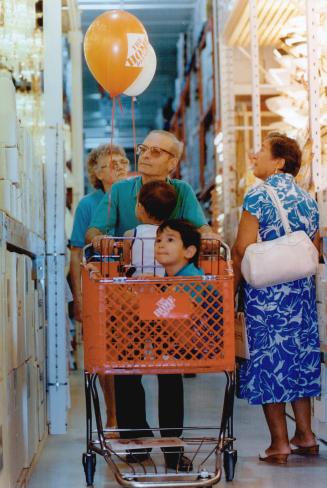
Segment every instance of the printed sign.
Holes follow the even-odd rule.
[[[192,313],[193,305],[189,296],[175,293],[166,293],[164,294],[142,294],[142,299],[140,302],[140,316],[141,320],[175,319],[184,318],[188,318]]]
[[[144,62],[147,52],[149,44],[146,34],[134,34],[130,33],[127,34],[128,44],[128,50],[127,57],[125,65],[127,67],[131,67],[144,68]]]

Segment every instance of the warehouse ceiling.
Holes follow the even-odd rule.
[[[103,12],[112,9],[125,9],[139,18],[147,31],[149,39],[155,50],[157,57],[157,69],[156,74],[149,88],[137,98],[135,112],[137,136],[138,143],[148,131],[156,127],[156,119],[158,112],[170,96],[174,96],[174,81],[176,77],[176,45],[179,34],[186,31],[190,23],[195,2],[191,0],[140,0],[118,1],[90,0],[77,0],[81,11],[82,29],[84,34],[92,21]],[[108,96],[102,97],[97,84],[83,60],[84,133],[86,150],[109,140],[111,136],[111,101]],[[114,141],[128,147],[133,147],[131,107],[131,97],[122,96],[122,112],[117,106],[115,115],[114,136]]]

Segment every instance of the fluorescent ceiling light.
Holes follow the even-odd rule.
[[[164,9],[177,10],[191,9],[194,7],[194,3],[190,4],[166,3],[139,4],[119,3],[93,3],[88,2],[88,3],[79,3],[79,9],[84,10],[104,10],[123,9],[131,11],[132,10],[166,10]]]

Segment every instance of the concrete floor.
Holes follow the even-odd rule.
[[[249,406],[244,401],[236,400],[235,411],[235,434],[237,438],[235,445],[238,451],[238,460],[234,482],[227,483],[223,477],[218,486],[224,487],[261,488],[287,488],[296,486],[298,488],[325,488],[327,484],[327,446],[321,445],[321,455],[317,458],[305,458],[297,456],[290,456],[287,466],[270,466],[258,461],[258,453],[269,445],[269,436],[261,408]],[[81,373],[72,373],[71,378],[71,394],[72,406],[69,417],[69,429],[66,435],[49,437],[29,484],[29,488],[81,488],[86,486],[81,460],[82,454],[85,450],[85,431],[83,377]],[[197,375],[196,378],[184,379],[185,391],[185,425],[216,425],[220,417],[217,413],[217,399],[222,400],[224,384],[224,375]],[[155,377],[149,376],[144,378],[148,401],[148,420],[151,425],[157,425],[156,414],[156,398],[157,382]],[[94,488],[112,488],[118,486],[104,460],[98,457]],[[291,434],[295,425],[290,420],[289,429]]]

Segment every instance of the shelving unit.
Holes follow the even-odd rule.
[[[46,367],[46,336],[47,326],[45,314],[45,241],[34,232],[30,231],[21,223],[0,210],[0,271],[1,275],[0,296],[1,307],[0,348],[0,427],[2,439],[0,485],[9,488],[21,488],[25,487],[47,436]]]
[[[184,144],[184,152],[179,166],[177,170],[177,176],[190,183],[197,193],[199,199],[208,210],[210,210],[211,193],[214,188],[216,172],[214,140],[217,132],[215,109],[216,111],[214,65],[215,59],[213,35],[213,21],[212,16],[205,25],[187,66],[182,90],[175,113],[171,121],[171,129]]]

